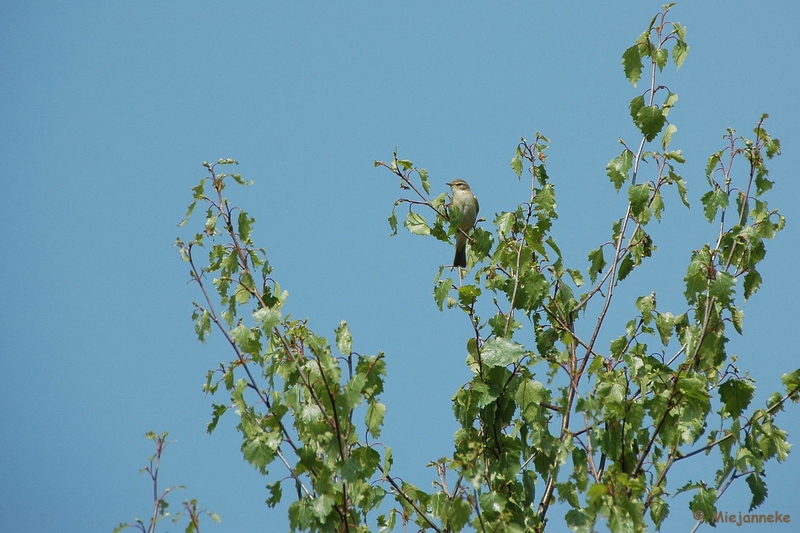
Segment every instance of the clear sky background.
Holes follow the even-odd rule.
[[[609,238],[611,220],[621,217],[625,196],[614,193],[604,165],[621,151],[617,139],[637,139],[626,108],[637,92],[624,78],[619,58],[660,8],[660,2],[356,3],[192,2],[1,2],[0,9],[0,154],[4,163],[0,275],[0,530],[6,532],[109,532],[117,523],[150,513],[150,485],[138,472],[153,449],[144,432],[167,430],[175,440],[164,457],[162,485],[187,485],[172,501],[193,497],[223,517],[222,525],[205,524],[204,532],[286,531],[285,511],[266,508],[266,480],[242,461],[232,412],[211,436],[205,434],[212,401],[200,391],[207,370],[231,356],[220,343],[198,344],[190,321],[191,301],[200,297],[172,243],[192,232],[176,228],[190,200],[190,189],[204,174],[201,161],[233,156],[241,162],[237,170],[257,184],[228,195],[257,218],[255,241],[266,247],[280,284],[290,292],[287,309],[331,340],[338,321],[348,319],[358,353],[387,352],[386,428],[382,439],[395,450],[395,473],[428,489],[434,474],[423,465],[452,452],[451,396],[471,375],[463,363],[470,324],[460,311],[439,312],[430,294],[437,268],[452,261],[450,246],[404,233],[390,239],[386,219],[398,194],[396,179],[372,161],[391,158],[392,149],[428,169],[435,195],[454,177],[466,178],[480,199],[482,216],[489,218],[526,200],[526,181],[518,182],[508,165],[519,137],[542,132],[552,140],[547,169],[557,186],[559,219],[554,231],[568,262],[585,269],[587,252]],[[787,229],[769,244],[762,289],[746,306],[745,336],[732,338],[730,348],[758,381],[757,406],[780,386],[779,375],[798,366],[797,335],[800,140],[798,2],[686,2],[674,8],[671,18],[686,24],[691,52],[677,76],[670,65],[663,79],[681,99],[668,118],[679,128],[671,146],[684,150],[692,211],[684,209],[673,192],[666,196],[665,223],[652,229],[660,251],[632,277],[634,288],[619,295],[629,316],[636,296],[658,290],[660,307],[680,312],[682,280],[691,250],[713,238],[715,227],[704,224],[699,202],[706,158],[721,147],[727,126],[749,134],[762,111],[771,115],[766,128],[782,141],[784,155],[768,165],[776,185],[768,200],[787,216]],[[800,514],[796,493],[800,454],[768,467],[769,498],[762,511]],[[688,530],[692,523],[685,496],[673,499],[669,530]],[[719,506],[732,512],[747,511],[748,491],[741,481]],[[791,404],[778,421],[800,443],[799,406]],[[550,531],[565,531],[561,518],[553,514]],[[694,476],[702,460],[680,474]]]

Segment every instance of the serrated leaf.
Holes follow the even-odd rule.
[[[736,278],[728,272],[720,271],[712,281],[709,286],[709,294],[713,297],[717,299],[720,304],[727,306],[732,303],[735,289]]]
[[[713,222],[716,217],[718,210],[727,208],[729,204],[729,200],[728,196],[722,188],[715,188],[715,190],[706,192],[701,198],[701,202],[704,206],[704,214],[709,222]]]
[[[431,234],[431,230],[426,221],[422,216],[410,210],[404,225],[411,234],[426,236]]]
[[[662,109],[664,116],[667,116],[672,108],[673,108],[678,100],[678,95],[675,93],[669,92],[667,97],[664,102]]]
[[[667,312],[665,313],[658,313],[656,317],[656,326],[663,345],[667,346],[671,338],[673,329],[675,324],[675,318],[671,312]]]
[[[747,300],[757,291],[761,284],[762,278],[759,272],[755,268],[751,268],[745,276],[743,285],[744,287],[744,299]]]
[[[630,115],[635,124],[637,124],[637,117],[639,112],[645,105],[644,95],[639,95],[634,97],[629,104],[629,109]]]
[[[712,524],[714,519],[714,514],[716,513],[716,509],[715,505],[717,498],[716,490],[701,488],[691,501],[689,506],[696,516],[701,516],[707,523]]]
[[[693,252],[685,279],[686,283],[686,288],[685,295],[688,303],[693,304],[697,301],[697,295],[705,290],[708,284],[708,280],[710,264],[710,254],[708,248]]]
[[[386,409],[384,404],[377,402],[371,402],[367,408],[365,419],[365,423],[369,432],[373,437],[378,438],[380,435]]]
[[[751,473],[746,479],[747,485],[749,486],[752,496],[750,507],[748,512],[751,512],[763,503],[766,499],[768,495],[768,492],[766,484],[762,476],[756,473]]]
[[[570,530],[575,533],[592,533],[594,530],[594,520],[585,510],[570,509],[565,516],[566,523]]]
[[[520,179],[523,168],[523,164],[519,152],[511,160],[510,164],[517,177]]]
[[[666,118],[661,109],[654,105],[652,106],[645,106],[638,111],[636,117],[636,123],[645,138],[648,142],[652,141],[662,130],[666,122]]]
[[[207,433],[211,434],[215,429],[221,416],[227,411],[228,407],[222,404],[213,404],[212,417],[211,421],[207,425]]]
[[[690,207],[688,200],[687,192],[687,188],[685,183],[681,176],[676,174],[670,173],[670,177],[676,185],[680,198],[683,204],[688,208]]]
[[[269,498],[265,502],[270,508],[274,508],[280,502],[282,497],[281,480],[269,484],[265,487],[269,490],[270,494]]]
[[[622,58],[622,63],[625,75],[631,84],[635,87],[641,76],[643,65],[641,56],[638,45],[633,45],[624,52]]]
[[[670,143],[673,135],[677,131],[677,127],[673,124],[668,124],[667,128],[666,128],[662,137],[661,143],[662,149],[666,150]]]
[[[711,184],[711,177],[718,163],[720,162],[723,151],[719,151],[710,155],[707,162],[705,172],[708,179]]]
[[[396,215],[395,208],[393,208],[390,217],[388,217],[388,220],[391,230],[390,236],[393,236],[397,234],[397,219]]]
[[[685,159],[683,155],[681,150],[676,150],[672,151],[667,151],[664,155],[667,159],[675,161],[682,164],[685,163]]]
[[[312,512],[320,522],[325,522],[328,516],[331,512],[334,506],[335,502],[333,498],[326,494],[320,494],[317,498],[313,500],[310,507]]]
[[[581,287],[585,283],[581,272],[578,270],[567,268],[566,270],[576,287]]]
[[[633,159],[633,153],[627,149],[618,156],[614,158],[608,163],[606,168],[608,177],[614,185],[618,191],[628,178],[628,173],[632,167]]]
[[[684,40],[678,39],[672,51],[673,59],[676,65],[676,69],[680,69],[685,60],[690,48],[688,44]],[[684,34],[685,36],[685,28],[682,28]]]
[[[749,405],[755,393],[755,387],[748,381],[737,379],[729,379],[722,384],[719,388],[720,398],[725,407],[725,412],[733,419],[738,418]]]
[[[434,288],[434,298],[440,311],[444,310],[443,309],[443,305],[445,301],[449,294],[450,289],[453,285],[453,281],[451,278],[447,278],[439,281]]]
[[[618,281],[623,281],[629,274],[632,270],[634,266],[634,261],[631,254],[628,252],[619,264],[617,275]]]
[[[648,208],[648,203],[650,195],[650,185],[645,183],[631,186],[628,191],[628,195],[632,213],[635,217],[640,218],[644,210]]]
[[[522,356],[524,352],[524,347],[517,343],[512,342],[504,338],[498,337],[491,339],[484,344],[481,351],[481,358],[484,364],[490,367],[505,366],[519,360]]]
[[[271,308],[260,308],[253,312],[253,317],[256,322],[264,331],[268,331],[278,325],[282,316],[280,309],[275,307]]]
[[[661,220],[661,215],[663,211],[664,207],[663,197],[661,196],[660,191],[657,190],[654,195],[650,204],[650,208],[656,218],[660,222]]]
[[[589,272],[589,276],[592,283],[596,280],[598,273],[602,272],[602,271],[606,264],[603,254],[603,247],[590,251],[588,255],[588,258],[590,262]]]
[[[662,48],[659,48],[653,51],[653,58],[659,70],[661,72],[666,65],[668,60],[669,54],[667,50]]]
[[[472,507],[467,501],[461,498],[456,498],[450,501],[449,510],[447,517],[448,530],[456,532],[461,531],[468,522],[472,512]]]
[[[420,179],[422,184],[423,188],[427,194],[430,194],[430,184],[428,178],[428,174],[426,169],[420,169],[419,172]]]
[[[347,325],[347,321],[341,321],[339,326],[336,330],[336,343],[338,351],[345,356],[349,356],[352,352],[352,336]]]

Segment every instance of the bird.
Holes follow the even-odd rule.
[[[451,187],[452,196],[450,206],[451,213],[454,207],[461,213],[461,218],[459,222],[458,230],[455,235],[456,244],[455,255],[453,262],[453,267],[465,268],[467,264],[466,259],[466,253],[467,235],[472,229],[476,222],[479,209],[479,203],[477,198],[472,192],[467,182],[461,179],[456,179],[445,184]]]

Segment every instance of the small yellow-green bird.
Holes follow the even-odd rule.
[[[466,254],[467,234],[471,231],[475,224],[479,210],[479,204],[478,200],[471,190],[469,185],[463,179],[456,179],[446,184],[451,187],[452,196],[450,206],[450,210],[454,207],[458,209],[462,215],[459,225],[459,230],[455,235],[456,245],[453,266],[458,267],[465,268],[467,264],[466,259]]]

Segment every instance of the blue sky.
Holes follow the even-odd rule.
[[[222,524],[205,526],[211,532],[286,531],[285,512],[266,509],[266,480],[242,461],[233,417],[225,418],[213,436],[205,433],[212,400],[200,391],[207,370],[230,356],[220,343],[198,344],[190,321],[191,301],[200,297],[172,245],[190,197],[190,189],[204,174],[201,162],[230,156],[241,161],[237,170],[257,185],[229,194],[257,219],[255,239],[267,249],[277,279],[290,293],[287,309],[331,340],[338,321],[348,319],[358,353],[386,352],[388,360],[386,443],[394,447],[396,473],[428,489],[433,474],[423,465],[451,453],[455,428],[449,398],[470,375],[463,362],[470,324],[458,311],[439,313],[431,296],[433,276],[453,255],[443,243],[403,234],[390,239],[386,218],[398,193],[396,180],[372,161],[391,158],[392,148],[428,170],[436,194],[455,176],[469,180],[487,219],[525,200],[525,189],[508,167],[518,138],[540,131],[552,140],[547,169],[557,185],[559,219],[554,232],[567,259],[583,269],[587,252],[606,240],[624,201],[605,178],[605,163],[620,152],[618,138],[635,138],[626,105],[637,93],[623,77],[620,58],[661,5],[657,2],[360,3],[174,2],[0,2],[0,152],[4,161],[0,282],[0,510],[7,532],[109,531],[120,522],[148,514],[149,485],[138,472],[153,449],[142,437],[147,430],[168,431],[177,442],[166,450],[162,482],[188,486],[173,502],[192,496],[224,518]],[[787,215],[787,229],[769,244],[762,289],[746,306],[745,337],[733,339],[731,348],[758,381],[757,403],[778,387],[780,374],[798,366],[796,343],[797,263],[800,145],[797,98],[800,3],[764,2],[681,2],[671,16],[686,25],[691,52],[677,76],[670,66],[663,79],[681,99],[669,119],[679,127],[672,146],[684,150],[692,211],[667,195],[666,223],[653,230],[659,252],[622,299],[659,290],[659,303],[680,305],[681,282],[691,250],[713,237],[698,208],[706,157],[723,146],[721,137],[728,126],[748,134],[762,112],[769,112],[768,130],[782,141],[784,155],[769,164],[776,186],[769,202]],[[798,455],[768,468],[770,497],[763,511],[800,514],[792,488],[800,469]],[[684,498],[672,501],[674,526],[687,530],[692,522]],[[796,443],[800,429],[796,404],[778,420]],[[723,502],[731,512],[747,511],[743,482]]]

